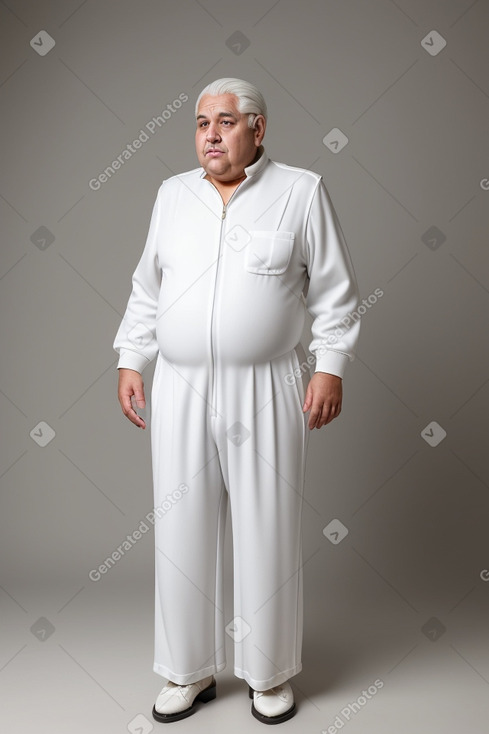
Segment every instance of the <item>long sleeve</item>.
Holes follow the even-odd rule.
[[[306,306],[313,319],[311,330],[313,338],[309,346],[310,351],[317,357],[315,371],[328,372],[342,377],[349,360],[353,360],[360,329],[360,317],[357,311],[359,296],[355,274],[344,236],[335,211],[323,181],[319,180],[311,205],[306,230],[306,255],[309,280],[306,295]]]
[[[161,213],[160,208],[160,187],[153,209],[146,243],[140,260],[132,277],[132,290],[123,319],[116,335],[113,347],[120,355],[117,368],[128,368],[141,372],[156,356],[158,349],[155,331],[156,327],[156,318],[159,294],[161,283],[161,269],[158,262],[157,248],[158,234]]]

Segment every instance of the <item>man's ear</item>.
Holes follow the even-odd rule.
[[[256,147],[260,146],[265,134],[266,126],[266,120],[264,116],[260,114],[256,116],[254,122],[253,126],[254,134],[254,140]]]

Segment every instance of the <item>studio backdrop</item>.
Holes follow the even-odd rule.
[[[5,731],[150,732],[152,700],[160,682],[152,672],[153,616],[153,506],[149,428],[142,432],[123,417],[117,398],[117,355],[111,347],[131,290],[131,277],[143,249],[158,188],[165,178],[198,166],[194,144],[196,98],[204,85],[220,77],[239,77],[255,83],[268,101],[269,118],[264,144],[270,159],[321,173],[340,220],[358,279],[362,301],[351,318],[363,322],[357,356],[345,371],[343,414],[329,426],[310,434],[303,520],[305,620],[303,672],[293,680],[303,719],[288,722],[290,730],[386,732],[481,730],[489,683],[488,635],[489,549],[488,381],[489,61],[487,0],[286,0],[250,1],[11,0],[0,3],[2,134],[0,144],[2,242],[0,268],[0,405],[1,415],[0,496],[1,724]],[[232,537],[229,519],[226,540],[226,622],[230,622],[227,679],[232,686]],[[148,398],[154,366],[143,371]],[[308,355],[310,317],[301,340]]]

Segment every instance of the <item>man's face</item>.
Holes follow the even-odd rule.
[[[256,129],[248,128],[248,114],[241,115],[237,107],[238,99],[234,94],[210,95],[205,94],[201,99],[197,113],[196,150],[200,165],[204,168],[210,178],[222,182],[231,182],[244,176],[244,168],[252,163],[265,132],[265,119],[261,115],[257,117]]]

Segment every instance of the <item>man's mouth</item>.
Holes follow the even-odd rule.
[[[213,157],[217,157],[224,154],[224,151],[223,151],[219,149],[211,148],[206,151],[205,155],[208,156]]]

